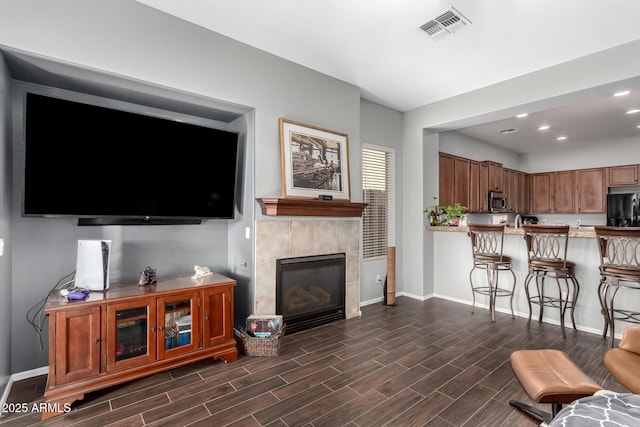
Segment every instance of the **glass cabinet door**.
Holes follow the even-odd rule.
[[[162,358],[166,354],[171,354],[173,355],[193,350],[198,347],[199,335],[198,303],[198,293],[194,292],[174,297],[163,297],[158,300],[158,314],[159,328],[158,343],[159,351],[158,358]]]
[[[109,305],[107,309],[108,327],[108,343],[107,366],[109,370],[133,366],[155,360],[156,356],[155,334],[156,314],[155,299]]]

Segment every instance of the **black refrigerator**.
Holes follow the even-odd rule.
[[[640,201],[640,193],[626,193],[622,194],[607,194],[607,225],[611,226],[626,227],[632,226],[635,227],[640,227],[640,209],[639,205]]]

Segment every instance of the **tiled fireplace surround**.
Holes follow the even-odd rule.
[[[256,222],[256,247],[255,314],[275,314],[276,300],[276,259],[345,252],[346,256],[346,291],[345,302],[346,318],[354,317],[359,315],[359,289],[360,285],[359,264],[360,218],[352,219],[320,220],[261,220]]]

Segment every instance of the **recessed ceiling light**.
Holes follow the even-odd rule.
[[[561,136],[556,139],[559,141],[563,141],[567,139],[567,137],[565,136]]]
[[[634,114],[640,112],[640,109],[634,109],[627,111],[627,114]]]
[[[537,129],[540,130],[547,130],[551,127],[547,125],[542,125],[544,126],[541,126]]]
[[[523,118],[528,116],[528,113],[522,113],[520,114],[519,114],[515,117],[519,118]]]
[[[619,97],[624,96],[629,94],[631,92],[628,90],[624,90],[626,91],[621,91],[614,94],[615,97]]]

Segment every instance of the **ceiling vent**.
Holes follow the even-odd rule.
[[[472,22],[467,19],[459,12],[455,8],[451,7],[451,8],[442,13],[433,19],[420,26],[419,28],[433,38],[440,38],[441,36],[451,34],[470,23]]]

